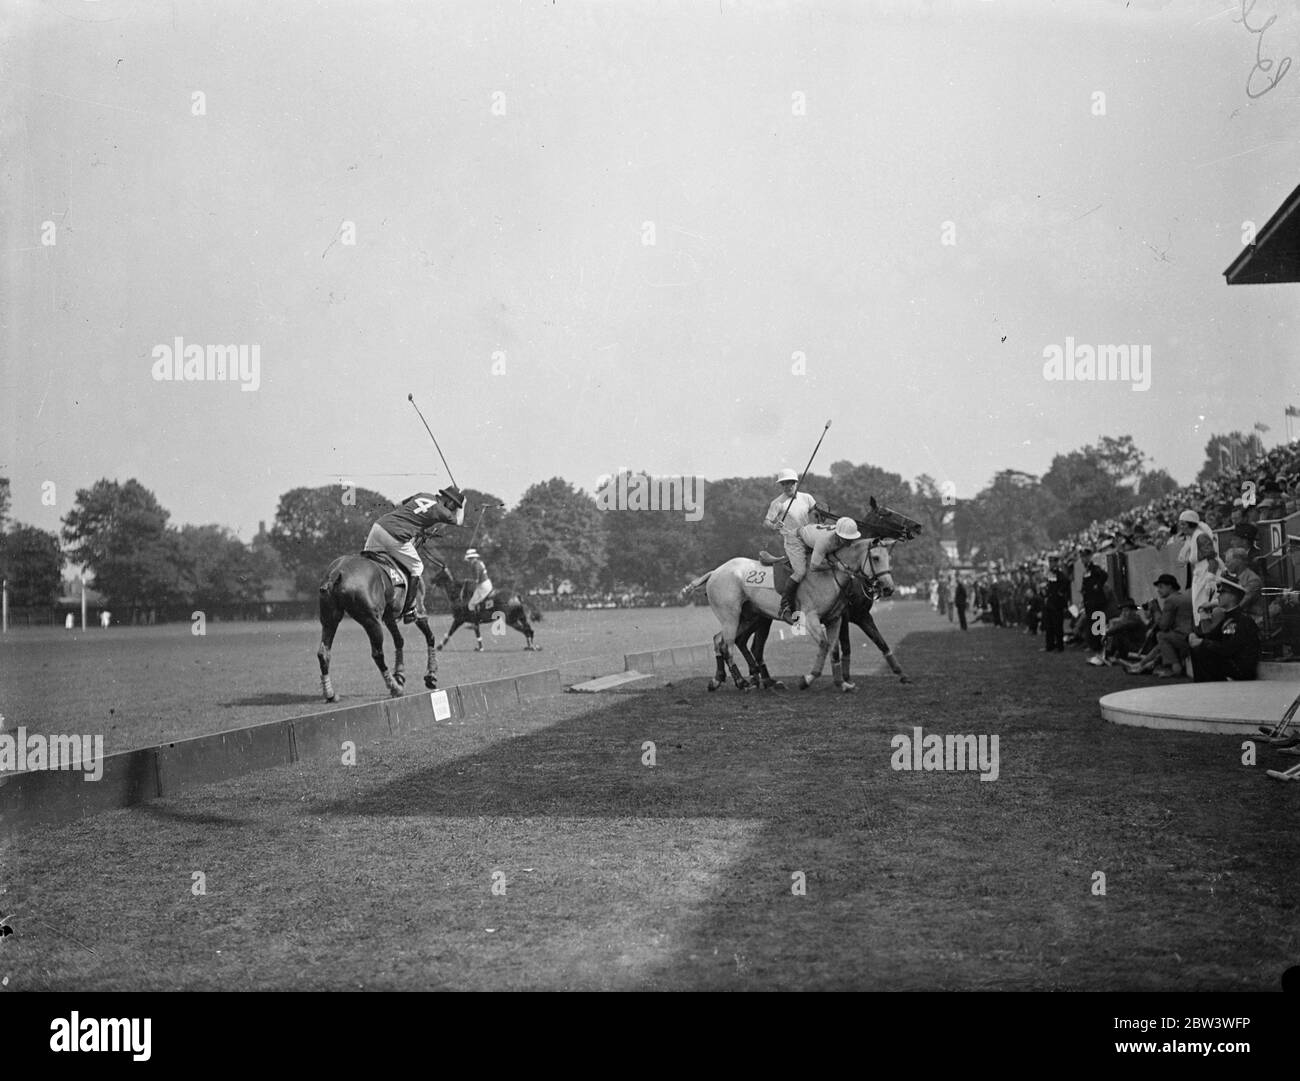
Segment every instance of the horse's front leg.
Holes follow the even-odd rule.
[[[715,651],[716,671],[714,677],[709,680],[707,687],[710,692],[715,691],[721,686],[725,685],[727,675],[724,663],[722,644],[723,640],[722,631],[715,633],[713,641]]]
[[[416,620],[416,625],[425,638],[427,647],[427,670],[424,678],[425,688],[432,690],[437,688],[437,677],[438,667],[436,655],[436,636],[431,628],[427,617],[422,617]]]
[[[841,618],[839,632],[835,652],[840,663],[834,667],[836,678],[836,686],[844,693],[852,693],[856,691],[856,686],[851,679],[851,645],[849,629],[850,624],[848,618]]]
[[[801,678],[800,688],[806,690],[822,675],[826,660],[831,647],[834,635],[838,635],[839,627],[839,620],[835,620],[830,626],[824,626],[816,613],[804,611],[803,615],[804,625],[818,647],[817,657],[812,670]]]

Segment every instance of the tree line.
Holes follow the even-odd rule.
[[[0,477],[0,569],[16,606],[53,605],[65,562],[83,565],[93,576],[94,587],[116,608],[134,611],[186,603],[200,609],[261,601],[273,580],[290,578],[299,593],[312,597],[331,559],[361,549],[370,525],[397,501],[387,494],[351,485],[294,488],[280,496],[272,527],[247,543],[220,524],[175,526],[155,495],[134,478],[121,482],[105,478],[78,492],[59,535],[9,521],[9,482]],[[531,485],[512,509],[492,493],[468,488],[465,524],[445,528],[426,551],[426,563],[441,557],[457,579],[465,576],[463,553],[471,544],[481,552],[496,583],[523,590],[553,592],[567,581],[576,592],[669,592],[733,556],[780,549],[780,539],[761,525],[768,506],[779,491],[771,475],[706,481],[698,511],[618,509],[558,477]],[[912,482],[875,466],[842,461],[806,478],[804,487],[837,514],[862,517],[871,498],[922,523],[921,536],[892,550],[895,579],[906,585],[938,575],[949,563],[939,540],[947,529],[962,559],[1018,561],[1062,538],[1178,488],[1165,471],[1151,468],[1129,435],[1056,456],[1043,477],[1003,469],[982,491],[963,497],[926,474]],[[1221,435],[1207,443],[1205,475],[1222,468]]]

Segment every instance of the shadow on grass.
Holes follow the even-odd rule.
[[[337,815],[582,820],[608,861],[637,867],[662,858],[668,879],[681,820],[730,821],[740,854],[695,853],[711,885],[705,899],[687,902],[689,933],[653,964],[641,967],[630,987],[781,987],[787,971],[802,988],[1155,988],[1260,987],[1277,968],[1268,948],[1241,929],[1281,918],[1282,872],[1298,845],[1267,811],[1256,778],[1236,769],[1222,742],[1198,735],[1123,729],[1100,721],[1096,698],[1134,682],[1122,672],[1088,667],[1081,658],[1040,656],[1025,636],[990,629],[976,634],[917,633],[907,637],[907,666],[919,682],[904,687],[885,674],[863,678],[857,696],[838,695],[827,680],[809,692],[708,694],[703,678],[676,679],[671,686],[596,702],[590,710],[312,811]],[[998,734],[1002,770],[996,783],[981,782],[977,773],[893,770],[891,739],[918,726],[942,734]],[[1205,875],[1235,876],[1232,904],[1199,887]],[[1099,869],[1113,882],[1109,896],[1091,890]],[[654,743],[655,766],[643,765],[647,742]]]
[[[263,694],[250,696],[221,703],[224,708],[231,708],[253,706],[277,706],[298,705],[306,703],[319,703],[323,701],[322,695],[318,693],[309,694],[280,692],[269,692]]]

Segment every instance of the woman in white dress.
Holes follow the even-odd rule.
[[[1216,588],[1215,577],[1219,572],[1220,564],[1217,537],[1207,524],[1201,521],[1196,511],[1186,510],[1180,514],[1177,528],[1183,542],[1177,559],[1191,568],[1191,588],[1194,620],[1199,620],[1201,608],[1213,605]]]

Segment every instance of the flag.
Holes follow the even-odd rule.
[[[1257,422],[1254,426],[1254,430],[1261,432],[1266,432],[1270,430],[1269,426],[1266,425],[1261,422]]]
[[[1286,416],[1295,416],[1300,417],[1300,408],[1293,406],[1287,406],[1285,412]]]

